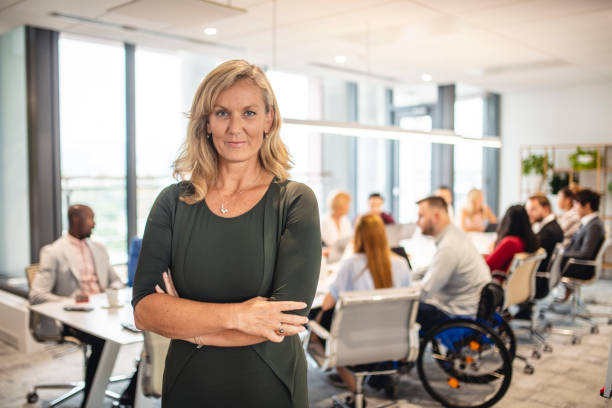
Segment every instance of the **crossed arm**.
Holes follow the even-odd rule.
[[[156,293],[143,298],[137,305],[135,312],[136,326],[142,329],[154,331],[167,337],[181,339],[200,345],[227,347],[236,347],[256,344],[268,340],[281,343],[285,336],[295,335],[304,330],[303,325],[309,320],[305,317],[283,312],[305,308],[306,304],[302,302],[285,301],[273,302],[261,297],[257,297],[241,303],[225,304],[198,302],[179,298],[170,274],[164,272],[162,276],[167,293],[157,284],[155,288]]]

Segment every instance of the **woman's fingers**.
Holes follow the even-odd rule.
[[[165,272],[162,274],[162,278],[166,287],[167,293],[172,296],[177,297],[178,297],[178,294],[174,286],[173,282],[169,273]]]
[[[275,301],[271,303],[279,310],[284,311],[300,310],[307,307],[307,304],[303,302],[287,301]]]
[[[296,315],[291,314],[281,313],[280,319],[281,323],[285,324],[289,324],[297,326],[298,325],[303,325],[307,323],[309,319],[307,317]]]
[[[160,286],[156,284],[155,287],[155,289],[156,293],[163,294],[165,294],[165,292]]]
[[[305,330],[304,326],[300,325],[296,325],[284,324],[282,326],[283,331],[282,335],[286,337],[286,336],[290,336],[298,334],[304,331],[306,331]]]

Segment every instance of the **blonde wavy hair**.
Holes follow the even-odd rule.
[[[475,203],[478,198],[481,197],[483,198],[483,203],[478,213],[485,214],[485,207],[483,193],[480,189],[473,188],[469,191],[467,195],[466,210],[467,214],[471,216],[477,213],[477,209],[475,207]]]
[[[191,205],[204,199],[210,187],[214,185],[218,176],[218,154],[211,140],[207,139],[207,124],[214,105],[221,92],[242,80],[249,81],[261,89],[266,113],[273,112],[273,119],[271,127],[259,151],[259,161],[263,168],[274,175],[280,182],[288,179],[288,171],[291,167],[290,155],[280,137],[281,118],[277,102],[272,88],[263,71],[258,66],[250,64],[244,60],[230,60],[219,65],[206,76],[197,89],[188,115],[189,119],[186,138],[182,145],[177,158],[173,164],[173,176],[180,181],[188,180],[193,187],[187,194],[180,197],[181,201]]]
[[[360,216],[355,226],[354,245],[354,249],[355,253],[365,253],[368,267],[376,289],[393,287],[393,283],[391,271],[391,252],[388,244],[385,227],[379,215],[371,214]]]

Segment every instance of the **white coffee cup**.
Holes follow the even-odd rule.
[[[107,298],[109,307],[118,307],[119,305],[119,300],[118,293],[119,295],[119,290],[115,288],[107,288],[106,291]]]

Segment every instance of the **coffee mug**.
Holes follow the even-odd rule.
[[[109,307],[118,307],[119,305],[119,290],[115,288],[107,288],[106,291],[107,298]]]

